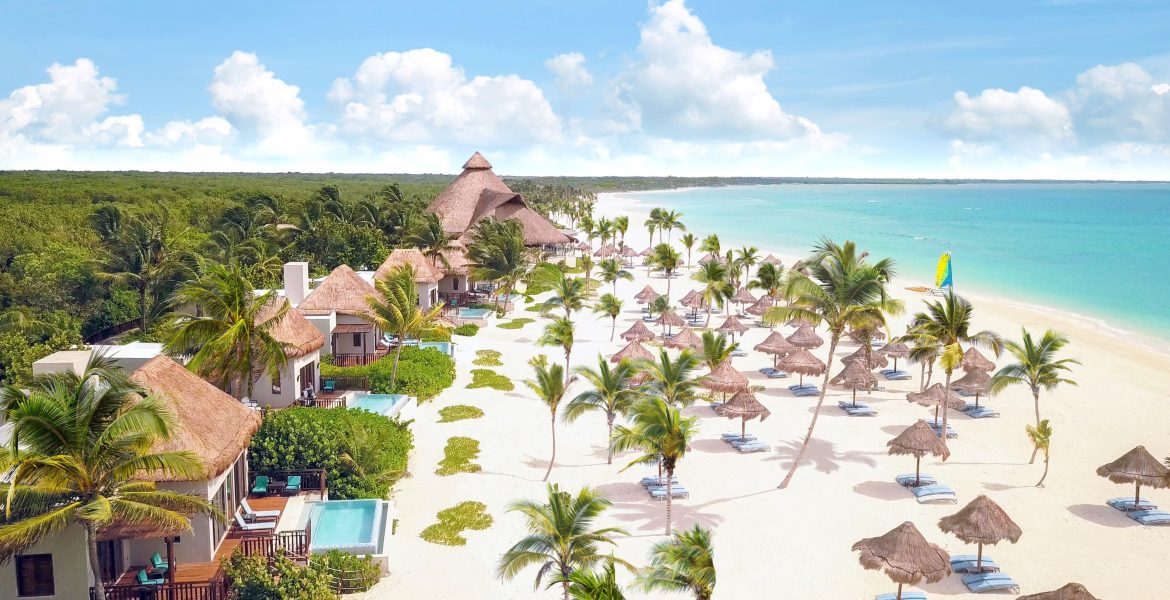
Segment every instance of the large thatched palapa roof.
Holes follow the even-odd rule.
[[[1059,589],[1047,592],[1023,596],[1019,596],[1016,600],[1101,600],[1094,596],[1082,585],[1078,583],[1069,583]]]
[[[337,267],[321,282],[311,292],[296,308],[303,313],[309,315],[321,315],[333,313],[363,317],[370,315],[370,309],[366,299],[376,293],[374,287],[347,265],[343,265]]]
[[[741,334],[747,331],[748,327],[742,324],[735,315],[732,315],[727,317],[723,324],[718,327],[716,331],[729,334]]]
[[[650,285],[646,285],[643,289],[634,295],[634,298],[640,303],[646,303],[652,300],[653,297],[657,297],[657,293]],[[651,298],[651,300],[646,300],[646,298]]]
[[[569,243],[569,239],[544,217],[530,207],[522,196],[512,191],[499,176],[492,171],[492,165],[477,151],[463,166],[463,172],[434,199],[427,210],[440,216],[445,231],[457,237],[463,236],[481,220],[488,217],[494,217],[501,220],[515,219],[522,225],[526,244],[533,245]]]
[[[259,427],[261,419],[259,413],[246,407],[233,397],[223,392],[166,356],[160,355],[149,360],[130,377],[150,393],[163,399],[170,407],[176,418],[170,439],[156,444],[153,450],[157,452],[172,452],[185,451],[193,453],[205,471],[199,479],[211,479],[228,469],[248,446],[252,436]]]
[[[908,357],[911,349],[904,343],[900,341],[891,341],[877,351],[891,358],[899,359]]]
[[[964,353],[961,366],[964,371],[968,371],[976,370],[988,372],[995,369],[995,363],[988,359],[978,351],[975,347],[971,347]]]
[[[851,361],[845,361],[843,370],[830,380],[830,384],[843,386],[854,390],[863,389],[869,389],[877,385],[877,381],[876,376],[865,366],[864,361],[856,360]]]
[[[927,541],[913,523],[908,521],[879,537],[862,539],[853,545],[851,550],[860,551],[859,562],[867,569],[882,569],[895,583],[912,585],[924,580],[931,583],[939,581],[951,574],[949,554],[939,546]]]
[[[713,391],[728,393],[735,392],[748,387],[749,383],[745,376],[733,367],[729,359],[721,363],[712,371],[699,379],[699,385]]]
[[[649,341],[653,340],[657,337],[655,333],[648,328],[641,320],[637,321],[628,329],[619,336],[622,339],[628,341]]]
[[[285,355],[294,358],[304,356],[318,350],[324,346],[325,341],[324,337],[316,327],[306,319],[304,315],[297,309],[289,308],[279,320],[272,324],[269,333],[275,339],[285,345]],[[273,298],[257,313],[256,318],[258,324],[274,320],[281,308],[289,304],[285,298]]]
[[[1099,476],[1105,477],[1115,483],[1133,483],[1156,488],[1170,487],[1170,483],[1167,479],[1168,469],[1160,462],[1143,446],[1139,445],[1115,460],[1098,468],[1096,472]]]
[[[755,303],[745,309],[746,313],[756,316],[762,316],[766,313],[768,309],[772,307],[774,303],[772,297],[766,294],[757,299]]]
[[[965,391],[972,394],[982,395],[987,393],[990,387],[991,381],[991,376],[985,371],[973,370],[965,373],[964,376],[952,382],[952,389]]]
[[[795,346],[803,348],[819,348],[825,341],[814,332],[812,328],[806,323],[802,323],[794,333],[787,337],[787,341]]]
[[[928,455],[939,456],[945,459],[949,457],[949,450],[938,435],[933,432],[925,420],[919,419],[915,424],[907,428],[901,433],[887,442],[888,454],[893,455],[910,455],[920,458]]]
[[[661,314],[659,318],[654,321],[658,324],[668,326],[680,326],[678,327],[686,326],[686,321],[672,310],[668,310]]]
[[[754,347],[754,350],[768,354],[783,356],[797,348],[790,344],[780,332],[773,331],[768,337]]]
[[[405,265],[411,266],[414,271],[414,282],[419,283],[426,283],[430,284],[437,283],[444,277],[444,273],[437,267],[417,249],[396,249],[391,252],[375,272],[374,276],[375,280],[380,280],[397,267]]]
[[[815,356],[805,348],[798,347],[790,352],[783,358],[779,362],[779,367],[788,372],[803,375],[813,376],[823,374],[826,369],[825,363]]]
[[[935,383],[922,392],[912,392],[907,394],[907,400],[910,402],[915,402],[923,406],[941,406],[945,405],[953,409],[959,410],[966,406],[966,401],[954,393],[953,390],[948,393],[942,383]]]
[[[761,260],[761,264],[772,264],[776,266],[781,266],[783,262],[772,254],[768,254],[765,258]]]
[[[654,355],[642,345],[638,339],[632,339],[626,346],[609,358],[611,362],[618,363],[624,359],[639,360],[654,360]]]
[[[702,350],[703,344],[702,340],[691,328],[686,327],[673,336],[664,341],[664,347],[675,349],[684,349],[688,348],[698,351]]]
[[[889,362],[885,355],[865,347],[861,347],[851,354],[841,360],[846,363],[853,362],[858,362],[870,369],[880,368],[884,368],[888,366]]]
[[[743,304],[754,304],[758,299],[746,288],[742,287],[739,288],[731,299],[732,302]]]
[[[956,513],[940,519],[939,526],[942,531],[952,534],[965,543],[989,544],[993,545],[1004,540],[1017,543],[1022,534],[1022,530],[1006,513],[999,505],[985,495],[979,495]]]

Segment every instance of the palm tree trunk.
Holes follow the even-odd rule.
[[[397,370],[401,353],[404,345],[404,334],[399,331],[398,342],[392,367],[391,385],[396,387],[397,383]]]
[[[607,415],[607,427],[608,431],[607,436],[607,464],[612,465],[612,461],[613,453],[612,446],[609,442],[612,438],[613,425],[615,418],[613,414]]]
[[[1036,427],[1039,428],[1040,424],[1039,403],[1039,390],[1033,387],[1032,391],[1034,399],[1034,403],[1036,423]],[[1033,464],[1036,458],[1039,447],[1034,447],[1033,451],[1028,464]]]
[[[947,441],[948,439],[947,431],[948,425],[949,403],[951,388],[952,370],[947,368],[944,390],[945,394],[942,409],[941,438],[945,449],[948,445]]]
[[[815,408],[811,422],[801,447],[794,459],[793,463],[785,477],[777,488],[784,489],[789,485],[803,458],[810,444],[826,394],[832,368],[833,357],[841,334],[837,331],[833,331],[831,338],[831,343],[826,368],[818,402]]]
[[[712,303],[708,303],[707,310],[707,316],[704,328],[708,328],[709,326],[712,310]]]
[[[610,341],[613,341],[616,330],[616,316],[612,317],[611,336]]]
[[[1049,471],[1049,454],[1046,450],[1045,455],[1044,466],[1044,470],[1041,478],[1035,487],[1042,487]]]
[[[562,581],[563,600],[570,600],[569,581],[565,580],[566,581]]]
[[[555,424],[556,422],[555,413],[551,420],[552,450],[548,467],[542,481],[548,481],[556,456],[556,431]]]
[[[672,270],[668,269],[666,270],[667,284],[667,293],[666,295],[668,299],[670,296],[671,284],[672,274]]]
[[[149,326],[149,322],[147,304],[148,291],[147,287],[144,283],[139,289],[140,321],[140,332],[145,334]]]
[[[96,526],[91,523],[87,522],[84,527],[88,553],[89,564],[94,581],[94,596],[95,600],[105,600],[106,596],[104,585],[102,580],[100,566],[98,558],[96,533]]]
[[[673,468],[668,468],[666,471],[666,520],[665,535],[670,536],[672,533],[672,490]]]

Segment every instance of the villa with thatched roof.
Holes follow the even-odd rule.
[[[334,357],[335,364],[344,365],[353,362],[365,362],[367,356],[377,353],[382,334],[373,321],[367,299],[377,293],[371,281],[372,277],[366,277],[344,264],[339,266],[309,291],[307,287],[308,263],[287,263],[285,267],[285,294],[297,309],[322,335],[327,342],[324,350]],[[356,360],[348,359],[359,356],[363,358]]]
[[[317,389],[321,349],[325,343],[325,337],[300,309],[291,306],[272,327],[269,332],[275,339],[285,344],[286,363],[281,371],[278,385],[274,385],[268,372],[263,373],[254,381],[252,394],[249,399],[261,406],[284,407],[291,405],[302,397],[306,389]],[[272,303],[257,315],[257,322],[266,322],[276,317],[285,298]]]

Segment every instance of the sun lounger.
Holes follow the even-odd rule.
[[[854,403],[848,400],[838,400],[838,406],[843,409],[848,408],[867,408],[870,406],[863,401],[861,401]]]
[[[268,491],[269,477],[264,475],[260,475],[255,478],[254,484],[250,492],[255,495],[267,495]]]
[[[794,392],[801,389],[815,389],[818,387],[814,384],[810,383],[811,384],[794,384],[787,386],[789,390],[794,391]]]
[[[987,407],[981,406],[980,407],[965,411],[964,411],[969,417],[977,419],[988,418],[996,418],[1000,417],[1000,413]]]
[[[737,451],[741,453],[749,453],[770,451],[770,445],[755,441],[741,444],[733,444]]]
[[[671,493],[671,499],[684,499],[689,498],[689,493],[683,486],[672,486]],[[660,488],[647,488],[652,500],[665,500],[667,493],[665,486]]]
[[[163,559],[160,553],[156,552],[151,556],[151,564],[152,574],[165,574],[169,569],[169,563]]]
[[[769,379],[784,378],[790,377],[788,373],[780,370],[774,370],[766,374]]]
[[[1000,570],[998,565],[988,556],[983,556],[982,561],[977,561],[977,556],[973,555],[953,555],[950,560],[952,571],[962,574],[972,574],[997,572]],[[976,571],[977,562],[979,562],[979,571]]]
[[[323,382],[322,388],[322,392],[326,392],[330,393],[335,391],[335,380],[331,379],[328,379]]]
[[[912,378],[910,374],[904,371],[897,371],[891,370],[888,372],[882,372],[883,376],[888,380],[909,380]]]
[[[914,487],[907,487],[914,495],[919,503],[933,502],[938,501],[949,501],[953,503],[957,503],[957,498],[953,490],[945,485],[939,484]]]
[[[724,440],[729,440],[733,439],[738,440],[740,439],[755,440],[756,436],[752,434],[746,434],[741,436],[741,432],[726,432],[721,434],[721,438]]]
[[[942,436],[942,429],[940,424],[936,424],[928,421],[928,425],[936,435]],[[948,423],[946,431],[947,438],[957,438],[958,434]]]
[[[250,522],[268,520],[278,520],[282,512],[278,510],[255,511],[251,508],[246,499],[241,500],[241,506],[245,520]]]
[[[274,522],[252,523],[247,523],[243,518],[242,513],[236,513],[235,518],[235,522],[240,529],[245,532],[274,532],[277,524]]]
[[[902,600],[927,600],[925,593],[918,591],[902,591],[901,596]],[[894,593],[886,593],[884,594],[880,594],[874,598],[876,600],[896,600],[898,594]]]
[[[138,585],[148,586],[165,584],[165,580],[162,576],[154,577],[147,573],[145,569],[140,569],[136,577]]]
[[[1126,513],[1132,519],[1143,525],[1170,525],[1170,513],[1156,510],[1140,510]]]
[[[1147,500],[1141,500],[1139,505],[1135,505],[1134,497],[1121,497],[1108,500],[1107,504],[1115,509],[1126,512],[1138,510],[1157,510],[1157,506]]]
[[[1001,591],[1006,590],[1018,592],[1020,586],[1009,576],[1002,573],[985,573],[983,574],[968,575],[961,578],[964,584],[972,593],[981,593],[991,591]]]
[[[895,479],[896,482],[903,486],[907,487],[914,486],[916,479],[916,475],[911,473],[898,475]],[[937,480],[931,475],[927,473],[921,473],[917,478],[918,486],[934,485],[937,484]]]
[[[301,485],[302,477],[299,475],[292,475],[287,478],[284,495],[297,495],[301,490]]]
[[[807,397],[818,396],[820,393],[820,389],[814,386],[812,387],[806,387],[798,389],[793,391],[793,394],[798,397]]]
[[[758,369],[758,373],[759,372],[763,374],[766,374],[777,370],[773,367],[762,367]]]
[[[958,388],[953,390],[960,396],[964,397],[968,397],[976,395],[964,388]]]
[[[730,356],[735,357],[744,357],[748,356],[748,354],[745,350],[733,350],[730,354]]]
[[[840,402],[838,406],[850,416],[876,416],[878,411],[867,405],[859,404],[855,406],[849,402]]]
[[[646,487],[653,486],[665,486],[666,480],[665,478],[655,477],[644,477],[640,482],[640,484]],[[678,483],[678,479],[676,475],[671,478],[671,483],[677,485]]]

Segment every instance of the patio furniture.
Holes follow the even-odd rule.
[[[155,577],[147,573],[146,569],[140,569],[136,577],[137,583],[140,585],[149,586],[162,585],[165,581],[161,576]]]
[[[159,553],[155,552],[151,558],[151,564],[152,574],[158,574],[160,577],[169,570],[169,563],[163,559]]]
[[[282,512],[278,510],[253,511],[246,499],[242,499],[241,504],[245,520],[249,522],[269,520],[278,520]]]
[[[297,495],[301,490],[301,475],[292,475],[288,477],[283,493],[285,495]]]
[[[269,486],[270,480],[268,476],[262,475],[258,475],[255,480],[250,494],[263,496],[269,494]]]

